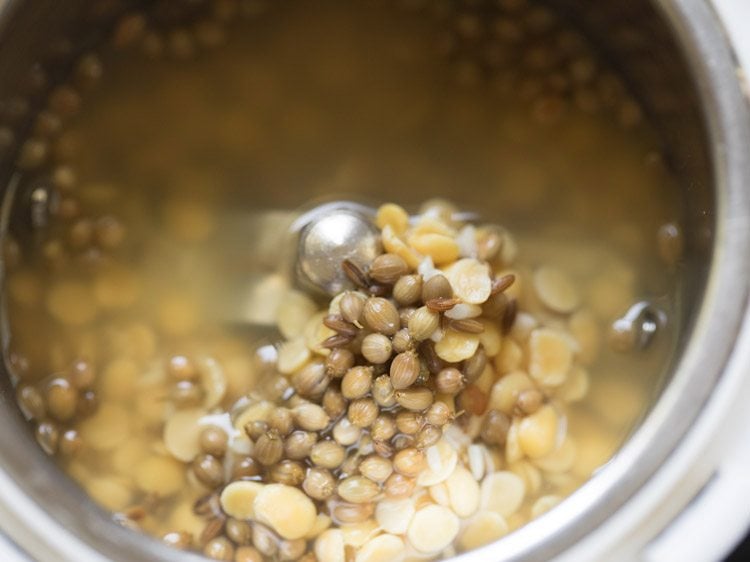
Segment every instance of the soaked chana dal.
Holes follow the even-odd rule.
[[[23,185],[33,186],[31,228],[18,218],[6,232],[4,292],[10,342],[6,362],[14,376],[19,406],[33,426],[38,442],[83,489],[121,524],[217,560],[360,562],[440,559],[493,542],[554,507],[607,462],[646,409],[671,346],[668,329],[646,351],[635,351],[636,335],[609,326],[642,298],[662,296],[668,311],[680,252],[674,187],[661,162],[656,139],[618,76],[602,62],[582,35],[533,0],[234,1],[187,2],[191,17],[168,18],[159,10],[125,14],[98,50],[81,54],[66,80],[53,89],[17,159]],[[326,299],[299,289],[290,274],[291,225],[304,205],[320,200],[355,199],[372,205],[382,253],[368,263],[341,262],[350,287]]]

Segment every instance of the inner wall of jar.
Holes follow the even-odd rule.
[[[542,204],[545,194],[550,194],[539,184],[545,182],[534,169],[534,155],[519,154],[505,156],[513,159],[517,157],[528,158],[528,164],[525,171],[524,184],[540,189],[535,195],[533,189],[528,190],[525,201],[510,189],[506,197],[496,186],[492,199],[488,200],[487,189],[467,190],[461,182],[445,182],[434,174],[425,181],[425,175],[431,166],[416,167],[413,177],[404,178],[397,175],[391,178],[381,176],[376,183],[366,166],[358,170],[359,162],[355,161],[347,170],[345,166],[342,173],[343,180],[337,186],[335,179],[323,182],[316,188],[308,185],[308,194],[329,199],[334,191],[350,193],[362,192],[362,199],[374,201],[397,200],[411,207],[428,196],[439,195],[455,199],[459,206],[472,210],[480,210],[483,215],[493,215],[484,210],[490,205],[503,211],[498,213],[502,223],[513,230],[527,234],[536,230],[538,220],[548,229],[545,233],[528,236],[524,247],[531,252],[536,252],[537,259],[544,260],[560,254],[562,250],[549,245],[547,241],[551,238],[562,238],[580,234],[572,231],[566,220],[557,222],[557,214],[571,214],[559,211],[570,201],[557,200],[560,205]],[[247,200],[240,189],[235,194],[237,200],[255,206],[274,209],[296,207],[313,197],[301,197],[286,186],[302,184],[300,177],[283,177],[278,184],[260,194],[255,193]],[[649,371],[666,373],[669,353],[679,330],[665,332],[648,353]],[[582,197],[577,208],[572,205],[567,208],[585,220],[594,230],[604,227],[602,217],[590,212],[597,207],[590,198]],[[15,96],[9,96],[5,107],[11,120],[16,119],[15,133],[19,139],[23,138],[23,103],[18,104]],[[62,41],[54,46],[52,57],[61,57],[64,61],[76,47]],[[650,286],[641,292],[641,296],[664,293],[664,280],[655,279],[649,282]],[[673,302],[668,305],[673,326],[678,322],[682,324],[687,315],[677,313],[683,304]],[[669,204],[675,211],[671,216],[661,216],[650,226],[657,227],[660,220],[680,220],[683,213],[675,200]],[[100,11],[93,10],[85,17],[73,15],[73,21],[109,17],[104,3]],[[632,243],[633,231],[624,225],[619,236],[622,247]],[[655,396],[660,386],[660,381],[654,379],[644,391],[644,396]],[[627,182],[623,182],[611,191],[626,194],[632,188]],[[478,175],[466,182],[472,185],[487,185]],[[465,154],[464,158],[487,157],[479,149],[476,154]],[[656,147],[660,146],[658,140],[646,134],[645,139]],[[506,129],[510,135],[524,135],[523,130]],[[23,97],[32,109],[34,94]],[[27,213],[28,209],[21,205],[14,208],[20,213]],[[457,116],[461,119],[477,119],[470,114]],[[570,180],[567,188],[575,189],[575,181]],[[4,66],[3,70],[19,75],[8,66]],[[613,172],[613,182],[618,182],[617,173]],[[39,92],[45,92],[47,85],[41,85]],[[633,421],[644,412],[645,408],[633,417]],[[466,94],[467,101],[477,93]],[[509,184],[518,179],[508,177]],[[651,400],[644,398],[643,407]],[[275,194],[270,198],[263,199],[268,194]],[[32,89],[34,80],[32,75],[30,80]],[[462,193],[459,200],[455,193]],[[606,249],[600,256],[607,256]],[[3,85],[8,84],[8,80],[3,80]],[[31,17],[28,21],[38,21]],[[624,144],[621,149],[628,150]],[[448,146],[446,154],[451,153]],[[513,125],[512,121],[504,126]],[[64,65],[60,65],[61,73]]]

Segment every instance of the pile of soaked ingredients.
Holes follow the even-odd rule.
[[[8,363],[22,411],[31,422],[38,442],[88,494],[123,526],[155,536],[171,546],[227,561],[378,562],[445,558],[491,543],[554,507],[606,463],[649,402],[645,391],[663,356],[625,357],[601,342],[608,326],[644,294],[669,294],[671,280],[654,264],[674,266],[681,254],[679,230],[672,218],[671,181],[661,167],[640,110],[617,76],[599,61],[584,38],[535,0],[391,1],[412,19],[391,28],[385,2],[221,0],[184,3],[200,15],[169,26],[158,18],[177,5],[170,0],[151,12],[127,12],[114,27],[108,51],[82,53],[63,83],[53,86],[18,154],[17,166],[31,195],[31,233],[21,225],[4,234],[4,292],[10,329]],[[214,315],[226,287],[216,280],[244,270],[213,259],[229,246],[224,229],[240,209],[269,213],[264,229],[288,231],[277,215],[333,191],[385,201],[371,217],[379,236],[380,254],[368,264],[346,259],[339,264],[349,287],[326,300],[298,288],[268,255],[279,254],[279,236],[239,237],[261,272],[248,309],[270,323],[272,336],[262,339],[243,333]],[[573,220],[593,217],[586,236],[559,250]],[[533,220],[531,235],[492,222],[511,220],[516,209]],[[615,348],[631,351],[636,336],[627,329],[614,333]],[[465,212],[479,207],[488,211],[476,220]],[[241,17],[255,27],[231,29]],[[0,141],[13,135],[0,126]]]
[[[581,483],[602,460],[579,454],[566,428],[567,405],[585,398],[588,388],[587,362],[596,355],[599,335],[594,315],[582,306],[575,284],[557,267],[519,268],[515,239],[500,226],[464,224],[456,208],[444,201],[430,201],[413,217],[397,204],[381,205],[375,219],[384,252],[369,263],[341,262],[352,286],[321,306],[307,294],[292,289],[281,298],[276,324],[285,341],[259,349],[265,372],[258,385],[225,411],[220,405],[227,391],[227,377],[220,363],[208,356],[172,355],[139,381],[128,359],[110,364],[102,375],[103,391],[166,384],[168,395],[137,404],[140,415],[164,417],[162,438],[148,453],[140,441],[128,441],[130,417],[124,407],[111,404],[94,412],[77,430],[59,431],[55,421],[39,421],[36,434],[45,450],[73,457],[84,442],[94,450],[111,452],[113,463],[134,476],[143,499],[131,506],[131,491],[116,478],[96,478],[76,464],[69,466],[96,499],[113,508],[122,524],[137,526],[154,515],[160,500],[188,487],[201,492],[197,501],[175,506],[170,520],[175,529],[162,535],[165,542],[180,549],[199,548],[210,558],[243,561],[264,559],[366,562],[447,556],[489,543],[551,508]],[[86,410],[95,376],[89,362],[81,361],[38,386],[19,386],[19,402],[32,419],[67,421]],[[60,301],[60,315],[77,313]],[[55,314],[55,293],[47,301]],[[138,339],[143,332],[120,335]]]

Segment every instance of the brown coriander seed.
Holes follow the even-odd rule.
[[[413,346],[414,342],[412,338],[409,333],[408,328],[402,328],[393,336],[392,341],[392,346],[393,350],[397,353],[401,353],[411,349]]]
[[[483,346],[480,344],[473,356],[463,362],[462,373],[468,382],[473,382],[481,376],[488,362],[486,353]]]
[[[369,297],[365,303],[363,313],[363,318],[368,327],[374,331],[386,335],[391,336],[395,334],[400,327],[400,321],[399,314],[395,306],[387,299],[380,297]]]
[[[93,367],[90,362],[83,360],[76,360],[73,364],[70,370],[69,380],[77,389],[81,390],[90,388],[94,384],[95,378],[95,372]]]
[[[193,536],[191,533],[184,531],[172,531],[174,532],[169,532],[163,535],[161,539],[164,543],[173,548],[180,550],[186,550],[192,547],[193,543]]]
[[[442,430],[437,426],[430,424],[425,424],[415,436],[414,446],[420,449],[424,449],[434,445],[439,441],[442,436]]]
[[[336,442],[343,446],[349,446],[353,445],[359,441],[362,435],[362,429],[352,425],[349,421],[347,417],[343,417],[338,421],[337,421],[332,430],[332,436]]]
[[[463,374],[457,369],[453,367],[448,367],[441,370],[435,377],[435,387],[439,393],[451,395],[455,395],[463,389],[465,384],[465,379]]]
[[[256,549],[266,556],[271,557],[275,555],[278,549],[278,539],[275,533],[265,526],[256,522],[252,525],[253,531],[252,542]]]
[[[425,420],[430,424],[441,427],[453,420],[453,414],[449,406],[445,402],[439,401],[435,401],[428,409],[425,414]]]
[[[364,397],[371,389],[373,377],[373,369],[370,367],[359,366],[351,368],[341,381],[341,393],[344,398],[351,400]]]
[[[393,458],[393,466],[395,471],[400,474],[409,478],[416,478],[427,466],[425,455],[422,451],[412,447],[399,450]]]
[[[169,358],[167,369],[168,374],[176,381],[185,380],[196,380],[199,375],[198,371],[192,361],[185,356],[181,355],[176,355]]]
[[[383,284],[371,284],[367,289],[368,294],[375,297],[386,297],[391,291],[390,286]]]
[[[421,343],[419,347],[419,351],[430,373],[434,375],[440,372],[444,368],[445,364],[441,358],[437,354],[435,350],[435,344],[430,339]]]
[[[347,402],[342,393],[339,389],[333,387],[329,387],[324,394],[322,400],[322,406],[327,415],[332,419],[340,417],[346,410],[347,406]]]
[[[323,441],[318,441],[311,449],[309,456],[314,465],[332,470],[340,466],[346,456],[346,449],[333,440],[325,440]]]
[[[440,298],[451,298],[453,295],[453,290],[447,278],[443,275],[437,274],[422,284],[421,298],[424,303],[428,301]]]
[[[396,405],[395,392],[389,375],[384,374],[377,377],[373,382],[371,391],[373,400],[380,406],[386,408]]]
[[[372,502],[380,493],[380,486],[375,482],[364,476],[359,475],[357,476],[349,476],[339,481],[337,488],[338,495],[347,502],[359,504]]]
[[[91,415],[97,410],[99,402],[98,395],[92,390],[86,390],[79,397],[76,415],[81,417],[85,417]]]
[[[416,341],[421,341],[426,340],[431,337],[434,332],[439,328],[440,322],[440,315],[424,306],[417,309],[408,320],[408,334]]]
[[[264,434],[268,431],[268,426],[267,422],[260,420],[257,420],[246,423],[243,429],[251,440],[256,441]]]
[[[269,430],[258,438],[253,449],[253,457],[260,463],[265,466],[270,466],[280,461],[283,455],[284,449],[283,442],[277,430]]]
[[[17,387],[16,395],[18,404],[21,410],[26,417],[33,420],[40,420],[45,417],[46,411],[43,396],[36,387],[30,385],[22,384]]]
[[[47,411],[52,417],[59,421],[66,421],[70,419],[75,415],[78,398],[78,393],[68,380],[62,377],[55,377],[46,385],[45,392]]]
[[[295,408],[302,406],[313,404],[313,402],[306,398],[302,397],[296,393],[292,393],[286,401],[286,407],[290,408],[294,411]]]
[[[409,321],[413,315],[416,311],[416,308],[412,307],[404,307],[399,310],[399,315],[401,326],[406,327],[408,326]]]
[[[260,551],[253,546],[240,546],[235,550],[235,555],[234,562],[264,562],[264,558]]]
[[[280,375],[269,376],[267,380],[263,381],[262,388],[263,392],[267,395],[267,399],[277,401],[275,400],[280,400],[291,390],[291,384],[285,376]]]
[[[420,364],[416,353],[412,351],[408,351],[398,354],[393,360],[390,367],[390,378],[393,388],[397,390],[405,389],[411,386],[417,379],[420,373]]]
[[[397,390],[395,393],[397,403],[407,409],[417,411],[423,411],[430,407],[434,399],[433,393],[428,387],[412,387],[401,390]]]
[[[488,229],[478,238],[478,258],[483,261],[493,261],[499,254],[504,242],[504,237],[502,232],[496,228]]]
[[[226,519],[223,515],[218,516],[214,516],[209,519],[203,529],[198,540],[201,544],[205,544],[217,537],[223,532]]]
[[[338,524],[344,524],[359,523],[367,520],[374,514],[375,508],[374,503],[366,503],[358,504],[343,501],[335,503],[331,511],[332,520]]]
[[[195,458],[192,464],[193,472],[199,481],[211,489],[215,488],[222,485],[224,480],[224,474],[223,465],[215,456],[204,454]]]
[[[391,341],[387,336],[377,333],[373,333],[365,336],[361,343],[361,353],[368,362],[375,364],[381,364],[386,362],[390,359],[393,348]]]
[[[413,435],[402,434],[398,434],[390,441],[395,453],[401,450],[414,447],[415,439]]]
[[[497,318],[502,317],[508,304],[509,300],[506,294],[502,293],[498,293],[490,296],[481,306],[482,308],[482,316],[489,318]]]
[[[280,541],[278,549],[278,554],[279,560],[283,562],[298,561],[300,557],[304,554],[307,546],[307,542],[304,538],[291,540],[288,539]]]
[[[284,443],[284,453],[287,458],[294,460],[302,460],[309,456],[313,446],[317,441],[317,435],[312,432],[298,430],[291,433],[286,439]]]
[[[385,441],[373,441],[373,449],[376,454],[381,457],[388,459],[394,455],[395,451],[393,446],[389,442]]]
[[[303,489],[307,495],[316,500],[322,501],[331,497],[336,489],[336,481],[330,471],[326,469],[318,467],[308,469],[307,474],[302,484]]]
[[[234,546],[230,540],[222,536],[211,539],[204,547],[203,552],[206,557],[216,560],[227,561],[231,562],[234,558],[235,550]]]
[[[192,510],[194,514],[205,518],[212,515],[217,516],[222,514],[220,501],[220,497],[218,493],[213,492],[205,495],[199,498],[194,502]]]
[[[380,414],[371,425],[370,430],[370,435],[374,441],[388,441],[396,434],[397,426],[395,420],[391,414]]]
[[[326,372],[325,365],[321,362],[314,361],[310,362],[292,376],[292,385],[301,397],[313,398],[321,396],[328,386],[330,382],[330,378]]]
[[[487,445],[502,445],[506,442],[507,434],[511,424],[509,417],[505,414],[492,408],[487,414],[482,425],[480,433],[480,437]]]
[[[252,527],[248,522],[232,518],[228,518],[225,524],[225,535],[237,545],[249,545],[252,539]]]
[[[393,466],[390,460],[376,454],[372,454],[362,460],[359,466],[359,470],[362,475],[377,483],[384,483],[393,472]]]
[[[458,409],[468,412],[470,414],[479,416],[484,414],[486,410],[489,398],[487,394],[474,384],[468,384],[461,393],[457,396],[457,405]]]
[[[270,479],[274,482],[291,486],[299,486],[303,481],[305,477],[305,467],[301,462],[285,459],[274,465],[270,469],[268,473]]]
[[[328,376],[336,378],[341,377],[355,364],[355,356],[350,350],[343,348],[336,348],[331,350],[325,361],[325,371]]]
[[[420,430],[424,423],[424,417],[418,412],[404,410],[397,412],[395,420],[398,430],[402,433],[410,435],[416,434]]]
[[[290,409],[282,407],[276,407],[271,413],[268,418],[268,427],[277,431],[281,437],[285,437],[291,433],[294,428],[294,421],[292,412]]]
[[[405,275],[399,278],[396,282],[393,289],[393,298],[400,306],[407,306],[415,304],[421,299],[422,287],[422,275],[414,274],[412,275]]]
[[[416,481],[412,478],[399,473],[393,473],[386,481],[384,487],[384,491],[387,496],[392,499],[398,499],[410,497],[416,486]]]
[[[520,414],[530,415],[536,412],[541,406],[544,400],[543,394],[538,389],[528,389],[520,392],[516,401],[515,408]]]
[[[320,431],[325,429],[330,423],[330,418],[326,411],[319,405],[310,403],[306,403],[294,407],[293,412],[295,422],[298,427],[307,431]]]
[[[339,304],[340,311],[343,318],[350,323],[357,324],[361,322],[365,302],[367,297],[360,293],[352,291],[347,291],[342,297]]]
[[[188,408],[200,405],[204,401],[205,393],[201,386],[193,381],[184,380],[182,381],[177,381],[171,389],[170,393],[170,397],[174,404],[179,408]]]
[[[83,440],[78,431],[74,429],[68,429],[61,434],[59,441],[59,451],[63,456],[72,457],[80,453],[84,446]]]
[[[262,467],[256,460],[249,456],[245,456],[235,460],[232,467],[231,480],[237,480],[245,478],[253,478],[259,476],[262,472]]]
[[[201,432],[199,438],[199,443],[202,451],[215,457],[222,458],[227,451],[228,437],[225,431],[215,426],[207,426]]]
[[[409,269],[405,261],[399,256],[395,254],[386,253],[378,256],[371,262],[369,273],[371,278],[380,283],[391,285],[397,282],[401,277],[407,273]]]
[[[375,401],[369,398],[360,398],[351,402],[347,412],[347,416],[351,424],[358,427],[363,428],[369,427],[375,420],[379,413],[379,408]]]
[[[340,466],[338,470],[338,476],[339,480],[356,474],[358,473],[361,460],[360,454],[353,452],[346,457]]]

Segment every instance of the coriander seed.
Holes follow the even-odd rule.
[[[216,457],[206,454],[197,456],[192,464],[193,472],[199,481],[211,489],[218,487],[224,482],[224,476],[223,465]]]
[[[430,338],[435,331],[439,328],[440,318],[439,314],[424,306],[417,309],[408,321],[408,327],[409,335],[416,341],[422,341]]]
[[[400,320],[398,311],[390,301],[381,297],[369,297],[365,303],[363,313],[363,318],[368,327],[374,331],[386,335],[392,335],[396,333],[400,326]]]
[[[326,469],[318,467],[308,469],[307,474],[302,484],[303,489],[307,495],[316,500],[322,501],[327,499],[332,496],[336,488],[336,483],[335,479],[330,472]]]
[[[447,278],[443,275],[435,275],[425,282],[423,284],[421,295],[421,300],[425,303],[432,300],[440,298],[451,298],[453,295],[453,290]]]
[[[310,455],[310,459],[316,466],[329,469],[334,469],[340,466],[346,456],[346,452],[344,448],[336,442],[332,440],[319,441],[311,448]]]
[[[386,362],[390,359],[392,351],[392,344],[390,339],[385,335],[377,333],[369,334],[362,340],[361,347],[361,353],[368,362],[375,364],[381,364]]]
[[[260,463],[265,466],[270,466],[280,461],[283,455],[284,449],[284,444],[277,430],[269,430],[258,438],[253,449],[253,457]]]
[[[390,369],[390,380],[394,389],[399,390],[408,388],[416,381],[420,373],[420,365],[419,360],[415,352],[411,351],[407,351],[399,354],[393,359]]]
[[[365,302],[367,298],[360,293],[352,291],[348,291],[342,297],[339,305],[342,316],[345,320],[354,324],[358,324],[361,320]]]
[[[386,408],[396,405],[395,392],[389,375],[380,375],[373,381],[372,390],[372,396],[375,402],[380,406]]]
[[[369,427],[375,420],[380,412],[378,406],[371,398],[360,398],[351,402],[348,409],[347,416],[351,424],[357,427],[364,428]]]
[[[286,439],[284,443],[284,455],[290,459],[295,460],[302,460],[309,456],[313,446],[317,440],[317,435],[312,432],[298,430],[291,433]]]
[[[422,279],[421,275],[405,275],[396,281],[393,290],[393,297],[400,306],[407,306],[415,304],[420,300],[422,291]]]
[[[403,258],[395,254],[385,253],[375,258],[372,263],[369,271],[370,277],[376,281],[387,285],[391,285],[397,282],[401,277],[407,273],[409,268]]]
[[[330,377],[338,378],[343,376],[353,365],[354,367],[355,359],[354,355],[350,350],[343,348],[333,348],[325,361],[325,372]]]
[[[433,402],[433,393],[428,387],[411,387],[402,390],[398,390],[395,392],[396,400],[401,406],[409,410],[420,411],[427,409]]]
[[[351,400],[364,397],[369,392],[372,385],[373,369],[369,367],[358,366],[351,369],[344,376],[341,383],[341,393],[344,398]]]
[[[453,367],[449,367],[441,370],[435,377],[435,386],[438,392],[454,396],[464,388],[465,382],[464,375],[457,369]]]

